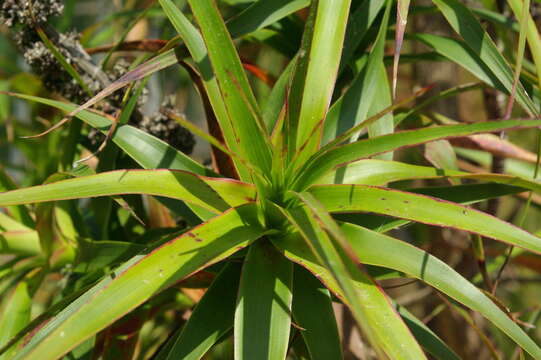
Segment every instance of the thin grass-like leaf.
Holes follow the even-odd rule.
[[[466,43],[494,73],[507,90],[508,93],[512,93],[513,83],[513,73],[509,65],[500,53],[492,40],[482,27],[471,11],[464,5],[456,0],[433,0],[434,3],[445,17],[453,29],[464,39]],[[517,83],[517,101],[524,109],[528,114],[539,114],[538,110],[521,84]]]
[[[528,22],[527,23],[526,37],[530,51],[531,56],[532,56],[537,74],[537,84],[541,89],[541,36],[538,30],[538,28],[531,15],[532,14],[527,13],[527,16],[521,24]],[[522,8],[526,3],[519,0],[508,0],[507,2],[517,18],[524,13]]]
[[[287,90],[290,84],[296,65],[296,58],[294,58],[284,70],[273,87],[267,101],[262,110],[263,121],[266,125],[268,133],[272,133],[274,130],[281,131],[281,129],[275,129],[281,111],[284,109],[286,101]]]
[[[446,58],[459,65],[468,71],[474,76],[493,87],[503,92],[509,92],[507,87],[488,65],[484,63],[482,59],[462,40],[434,34],[419,33],[414,35],[414,38],[420,41],[426,45],[434,49],[437,53]]]
[[[363,1],[359,7],[349,16],[344,42],[339,70],[339,74],[341,74],[353,57],[359,45],[362,41],[378,15],[386,3],[386,0],[373,0],[369,1]]]
[[[524,56],[526,41],[527,27],[529,19],[530,0],[525,0],[522,6],[523,7],[521,15],[519,19],[520,27],[519,38],[515,67],[515,71],[512,88],[510,95],[508,99],[504,115],[504,119],[508,119],[511,117],[513,106],[515,99],[518,85],[520,81],[520,77]]]
[[[330,133],[332,138],[336,137],[346,130],[351,128],[358,124],[363,122],[367,117],[370,110],[376,101],[380,106],[381,97],[380,90],[389,91],[387,86],[380,83],[387,83],[387,78],[384,67],[382,66],[386,36],[391,7],[391,2],[388,1],[384,15],[374,45],[367,59],[367,63],[353,81],[352,85],[348,89],[343,96],[334,103],[329,111],[325,126],[326,141]],[[376,128],[372,125],[371,133],[377,133],[381,130],[387,130],[383,132],[392,132],[394,125],[392,121],[388,117],[377,120],[382,125]],[[390,105],[390,100],[389,104],[384,103],[375,110],[377,111]],[[354,135],[353,140],[358,136],[358,132]],[[385,125],[390,125],[390,130]],[[379,100],[374,100],[377,96]]]
[[[154,73],[177,63],[177,59],[173,50],[168,50],[162,54],[158,55],[139,66],[135,69],[127,73],[101,91],[92,98],[83,104],[77,107],[63,118],[63,119],[45,131],[37,135],[27,136],[27,138],[31,138],[43,136],[51,132],[60,127],[69,121],[71,117],[75,116],[82,111],[89,108],[111,94],[124,87],[138,80],[140,80]]]
[[[440,338],[426,325],[419,319],[412,314],[404,307],[397,304],[396,305],[397,310],[421,346],[436,359],[441,360],[460,360],[459,356]]]
[[[405,30],[407,23],[408,11],[409,13],[410,0],[397,0],[397,14],[395,34],[395,44],[393,66],[392,90],[393,98],[396,98],[396,91],[400,53],[402,46]]]
[[[227,27],[233,38],[235,38],[256,31],[269,25],[305,7],[309,6],[310,0],[260,0],[255,2],[237,15],[227,21]]]

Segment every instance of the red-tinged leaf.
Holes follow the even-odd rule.
[[[310,191],[325,207],[330,212],[372,212],[439,226],[455,228],[479,234],[491,238],[541,254],[541,238],[535,236],[522,229],[490,215],[465,206],[435,198],[387,188],[362,185],[320,185],[311,187]]]
[[[300,171],[294,185],[297,190],[305,189],[324,175],[332,170],[345,165],[351,162],[379,154],[436,140],[480,133],[541,126],[541,120],[508,120],[504,121],[496,121],[467,124],[431,127],[416,130],[404,131],[363,140],[348,144],[335,146],[325,149],[311,158]]]
[[[213,178],[202,177],[188,172],[177,170],[118,170],[99,174],[65,180],[37,186],[0,193],[0,206],[33,203],[91,197],[127,194],[146,194],[173,198],[189,202],[216,213],[224,211],[230,207],[253,201],[255,194],[253,186],[229,179]]]
[[[93,287],[70,304],[45,324],[41,324],[33,331],[29,331],[22,347],[17,353],[14,359],[21,360],[55,360],[86,339],[104,328],[146,301],[154,294],[170,286],[179,280],[227,257],[245,247],[258,238],[269,233],[260,224],[257,208],[254,204],[248,204],[228,211],[178,237],[133,258]]]
[[[402,46],[405,30],[407,24],[407,20],[410,2],[410,0],[397,0],[397,16],[395,34],[395,44],[393,65],[393,69],[392,90],[393,98],[396,98],[396,91],[400,53]]]

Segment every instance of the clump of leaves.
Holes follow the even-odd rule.
[[[522,229],[472,207],[473,203],[509,194],[541,190],[538,182],[515,176],[488,173],[478,174],[391,161],[393,151],[441,139],[541,126],[541,119],[524,119],[431,126],[395,132],[395,125],[421,109],[392,113],[409,101],[393,104],[383,60],[393,1],[366,1],[352,11],[350,1],[257,1],[225,24],[214,0],[187,0],[198,28],[171,0],[158,1],[183,41],[120,78],[83,106],[21,94],[11,95],[59,108],[106,133],[118,120],[87,108],[114,91],[178,62],[187,69],[201,93],[211,134],[205,133],[178,115],[170,116],[213,145],[214,172],[146,133],[121,122],[111,140],[144,169],[123,169],[82,176],[75,172],[55,174],[44,185],[18,189],[6,179],[0,202],[9,212],[1,215],[7,249],[21,257],[15,286],[4,308],[4,323],[16,324],[0,340],[3,356],[15,359],[56,359],[61,357],[110,356],[127,345],[126,358],[132,358],[134,346],[127,334],[139,331],[148,319],[165,308],[187,306],[170,291],[191,281],[202,280],[205,291],[186,323],[163,339],[154,358],[199,359],[232,332],[235,359],[285,359],[287,355],[317,359],[340,359],[342,352],[332,302],[340,301],[350,309],[365,338],[379,356],[394,359],[425,359],[425,351],[442,360],[459,358],[440,338],[402,307],[397,307],[377,282],[380,278],[401,276],[418,278],[452,300],[480,313],[534,358],[541,358],[541,350],[502,305],[442,261],[419,248],[385,233],[413,222],[458,229],[541,254],[541,239]],[[110,196],[122,205],[126,194],[153,194],[195,226],[161,237],[150,231],[138,241],[94,241],[81,231],[71,199]],[[514,81],[513,71],[470,10],[456,0],[435,0],[434,5],[463,39],[453,39],[418,33],[417,38],[471,71],[490,86],[512,95],[527,114],[538,114],[535,104],[520,82]],[[278,33],[290,14],[309,5],[300,47],[276,82],[263,107],[257,100],[232,39],[267,27]],[[60,296],[42,315],[30,322],[29,311],[36,286],[46,274],[54,273],[69,263],[76,274]],[[421,178],[453,179],[453,186],[401,189],[392,186],[393,182]],[[347,88],[337,89],[336,80],[352,62],[355,76]],[[397,43],[401,46],[408,4],[400,2]],[[33,216],[24,204],[38,203]],[[461,178],[479,183],[461,185]]]

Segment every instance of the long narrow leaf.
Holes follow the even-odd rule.
[[[0,313],[0,347],[2,347],[14,336],[30,322],[32,302],[32,296],[27,279],[22,279],[14,288],[11,293],[3,299],[2,310]],[[12,351],[0,356],[0,360],[9,360],[13,355],[13,351]]]
[[[20,360],[24,359],[55,360],[86,339],[144,302],[157,292],[164,289],[177,281],[238,251],[266,233],[260,225],[255,205],[250,204],[233,209],[146,253],[136,256],[69,305],[53,318],[33,331],[14,359]]]
[[[349,17],[342,53],[339,74],[341,73],[352,59],[358,46],[365,36],[383,7],[387,2],[384,0],[364,0],[361,4]]]
[[[471,208],[439,199],[392,189],[362,185],[322,185],[311,187],[310,192],[331,212],[373,212],[439,226],[455,228],[475,233],[527,249],[537,253],[541,253],[541,239],[517,227],[492,216]]]
[[[227,27],[233,38],[250,33],[265,27],[305,7],[309,6],[310,2],[309,0],[260,0],[255,2],[233,18],[227,21]]]
[[[538,86],[541,86],[541,76],[538,75],[541,74],[541,36],[539,32],[538,28],[531,15],[528,12],[527,18],[523,21],[527,21],[527,25],[526,36],[531,55],[533,59],[535,64],[535,68],[537,72],[537,82]],[[508,3],[517,18],[521,13],[521,7],[525,5],[521,0],[508,0]]]
[[[468,71],[474,76],[493,87],[504,92],[508,91],[507,88],[494,73],[468,45],[461,40],[434,34],[415,34],[414,38],[420,41],[426,45],[432,48],[439,54],[461,66]]]
[[[177,336],[169,341],[172,341],[171,348],[167,347],[157,355],[157,360],[172,360],[176,359],[191,360],[198,360],[228,331],[232,328],[233,324],[236,300],[241,272],[241,267],[236,264],[228,264],[220,273],[213,282],[211,286],[197,305],[187,322]]]
[[[425,359],[424,354],[401,319],[392,307],[389,301],[381,289],[374,283],[372,279],[359,270],[342,252],[337,250],[321,224],[323,220],[311,209],[302,207],[288,211],[288,218],[303,237],[320,264],[329,272],[330,278],[321,278],[321,272],[315,272],[323,282],[340,293],[342,299],[350,308],[357,322],[374,346],[387,354],[392,359]],[[275,242],[276,246],[280,247],[284,246]]]
[[[188,172],[176,170],[118,170],[99,174],[60,181],[53,183],[0,193],[0,206],[14,205],[32,203],[90,197],[118,195],[125,194],[146,194],[174,198],[189,202],[218,213],[232,207],[254,200],[255,195],[253,187],[230,179],[210,178],[201,177]]]
[[[508,315],[504,312],[477,288],[445,263],[433,256],[413,246],[398,240],[354,225],[345,224],[341,227],[363,263],[386,267],[400,271],[420,279],[470,308],[477,311],[491,321],[527,351],[535,358],[541,357],[541,350]]]
[[[367,63],[359,74],[357,75],[352,84],[341,98],[334,103],[329,112],[325,125],[325,136],[324,141],[327,142],[333,139],[344,131],[360,123],[366,119],[374,98],[381,96],[377,90],[381,89],[379,82],[387,81],[385,70],[382,66],[386,36],[390,13],[391,3],[387,0],[387,5],[379,31],[373,47],[367,59]]]
[[[213,0],[188,0],[196,19],[200,26],[203,38],[208,51],[208,58],[211,64],[226,108],[230,119],[231,125],[235,130],[238,137],[234,141],[239,142],[239,149],[242,155],[264,171],[270,170],[271,156],[265,128],[262,122],[257,103],[229,33]],[[228,146],[233,140],[229,138]],[[229,147],[234,151],[234,147]]]
[[[301,267],[295,267],[294,276],[294,291],[292,311],[296,324],[302,328],[301,332],[312,360],[342,359],[343,357],[337,325],[332,306],[332,300],[329,291],[311,274]]]
[[[160,0],[160,4],[172,24],[183,39],[200,74],[210,103],[215,116],[219,124],[227,146],[232,152],[239,153],[239,143],[236,141],[237,137],[236,130],[232,123],[216,78],[208,58],[208,52],[205,43],[201,34],[171,0]],[[237,163],[237,169],[240,174],[241,179],[248,178],[248,172],[242,165]]]
[[[311,184],[315,182],[322,176],[334,169],[354,161],[401,148],[416,145],[435,140],[455,137],[480,133],[531,127],[540,126],[541,120],[506,120],[508,121],[488,122],[432,127],[411,131],[404,131],[355,142],[350,144],[334,146],[329,149],[324,149],[309,162],[300,173],[295,185],[296,189],[304,189]]]
[[[251,246],[244,262],[235,315],[234,335],[235,339],[235,359],[241,360],[258,359],[278,360],[286,358],[289,340],[289,335],[291,320],[292,282],[293,268],[292,264],[272,247],[272,245],[261,241]]]
[[[186,170],[200,175],[217,176],[216,174],[193,160],[186,155],[153,136],[143,131],[128,125],[119,125],[112,137],[112,141],[114,142],[139,164],[146,169],[165,168],[182,170]],[[77,113],[76,117],[82,120],[93,127],[107,133],[113,121],[104,115],[90,111],[84,110]],[[48,105],[67,112],[73,112],[77,107],[77,105],[44,98],[21,94],[9,93],[11,95],[23,99]]]
[[[366,159],[355,162],[349,165],[343,175],[342,184],[355,184],[383,186],[390,182],[406,180],[421,179],[435,179],[439,178],[456,179],[467,179],[506,184],[519,187],[541,193],[541,184],[532,180],[515,176],[500,174],[482,173],[476,174],[454,170],[440,169],[426,166],[412,165],[400,162]],[[321,179],[320,184],[327,184],[332,183],[336,175],[332,173],[325,176]]]
[[[460,357],[440,338],[426,325],[421,320],[417,318],[402,306],[396,305],[397,310],[418,341],[425,350],[439,360],[460,360]]]
[[[299,151],[297,161],[302,162],[315,152],[321,139],[323,124],[331,99],[339,65],[342,45],[344,39],[350,4],[350,0],[336,0],[332,1],[316,1],[312,2],[313,21],[307,22],[302,47],[299,54],[298,69],[293,82],[290,99],[289,123],[293,144],[289,143],[289,151]]]
[[[457,0],[432,0],[456,32],[461,35],[468,45],[483,61],[494,73],[506,88],[509,95],[512,91],[513,85],[513,73],[511,68],[499,51],[487,32],[483,29],[479,22],[468,8]],[[521,84],[519,83],[517,87],[517,101],[529,114],[537,114],[539,113],[536,107]]]

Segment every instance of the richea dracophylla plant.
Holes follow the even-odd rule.
[[[504,195],[541,191],[538,182],[511,175],[457,171],[392,161],[394,151],[438,140],[482,133],[539,127],[536,83],[529,82],[529,93],[518,80],[522,59],[512,66],[500,53],[474,13],[456,0],[434,0],[433,11],[440,13],[457,33],[456,39],[429,34],[412,34],[413,41],[423,41],[436,53],[474,73],[487,86],[509,95],[507,102],[526,115],[521,120],[504,120],[427,126],[400,131],[400,123],[423,109],[408,106],[419,94],[400,102],[393,101],[398,62],[410,2],[328,0],[256,1],[225,23],[214,0],[188,0],[189,7],[181,8],[171,0],[159,0],[159,5],[182,39],[168,44],[161,52],[111,84],[82,106],[23,94],[9,95],[61,109],[69,114],[60,124],[81,120],[104,133],[143,169],[120,169],[92,174],[66,170],[50,177],[43,185],[18,189],[4,177],[0,201],[5,252],[18,255],[1,269],[10,270],[2,310],[1,359],[86,359],[98,356],[132,358],[143,323],[153,321],[157,330],[164,309],[186,307],[175,294],[189,282],[206,289],[187,321],[177,319],[178,331],[167,329],[144,335],[157,344],[145,358],[166,359],[199,359],[228,338],[233,338],[235,359],[339,359],[344,357],[332,304],[339,301],[348,307],[366,342],[377,358],[402,359],[458,359],[458,355],[427,326],[390,298],[378,283],[384,278],[412,277],[436,289],[450,306],[475,310],[530,356],[541,360],[541,350],[499,300],[459,274],[451,266],[406,241],[390,236],[388,232],[414,222],[470,232],[481,267],[484,259],[481,236],[541,255],[541,239],[522,229],[475,208],[472,204]],[[210,131],[208,135],[180,116],[170,116],[213,145],[214,169],[210,170],[158,139],[121,121],[131,112],[142,87],[135,82],[176,63],[187,69],[203,100]],[[144,242],[134,242],[127,237],[95,242],[83,230],[74,198],[112,197],[121,206],[127,206],[122,195],[145,194],[158,197],[172,212],[189,218],[192,226],[163,237],[149,230]],[[282,21],[294,18],[299,22],[304,8],[302,41],[262,106],[255,98],[233,40],[266,28],[280,35],[289,35]],[[44,278],[69,265],[78,276],[70,277],[64,291],[35,319],[29,318],[34,296]],[[131,86],[122,111],[116,119],[90,107],[124,86]],[[519,2],[509,1],[519,20],[519,56],[527,43],[533,50],[539,37],[535,28],[524,26],[530,18]],[[393,182],[421,178],[450,179],[452,186],[397,189]],[[396,33],[391,81],[383,64],[388,33]],[[450,94],[444,93],[428,100],[432,101]],[[348,84],[336,82],[349,76]]]

